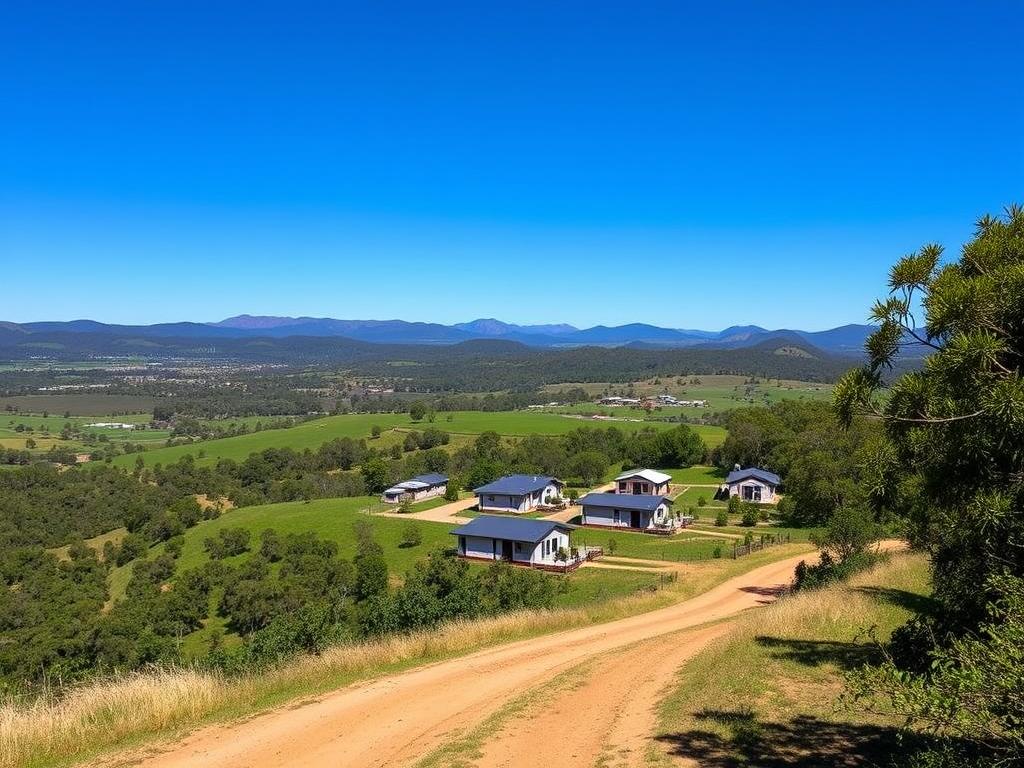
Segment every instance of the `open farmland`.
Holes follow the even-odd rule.
[[[641,381],[630,384],[614,383],[567,383],[545,388],[553,392],[564,389],[581,388],[596,402],[550,409],[558,412],[593,413],[630,418],[652,418],[676,416],[700,417],[710,412],[719,412],[752,405],[767,405],[784,400],[831,401],[833,385],[819,382],[806,382],[782,379],[767,379],[738,375],[704,375],[700,376],[665,377]],[[596,400],[604,395],[614,395],[634,397],[656,396],[660,394],[668,394],[683,400],[707,400],[707,408],[681,407],[664,407],[649,413],[639,408],[606,407],[597,405]]]
[[[147,395],[125,394],[109,394],[97,392],[77,393],[56,393],[41,395],[24,395],[0,397],[0,411],[4,411],[9,407],[22,412],[40,414],[44,412],[55,413],[68,413],[76,415],[97,417],[115,414],[145,414],[147,419],[158,399]],[[119,420],[129,421],[119,416]]]
[[[325,442],[341,437],[370,438],[372,427],[376,425],[385,430],[421,430],[434,427],[456,435],[477,435],[487,431],[493,431],[505,436],[516,437],[538,434],[564,434],[584,426],[606,428],[611,426],[630,431],[646,428],[668,429],[678,425],[665,422],[646,423],[627,421],[596,421],[576,419],[554,414],[529,411],[497,412],[464,411],[438,414],[435,423],[412,421],[408,414],[350,414],[326,417],[303,423],[285,430],[267,430],[239,436],[165,448],[115,458],[114,463],[121,466],[132,466],[140,455],[147,465],[171,463],[189,454],[196,456],[199,463],[212,464],[222,458],[243,460],[252,453],[270,448],[315,449]],[[698,425],[692,427],[710,447],[720,444],[726,435],[721,427]]]

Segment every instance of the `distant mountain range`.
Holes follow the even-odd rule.
[[[566,324],[517,325],[490,318],[452,325],[398,320],[346,320],[327,318],[238,315],[215,323],[183,322],[133,326],[108,324],[87,320],[18,323],[0,322],[0,334],[10,343],[25,335],[70,334],[112,334],[120,337],[194,339],[229,339],[303,337],[338,337],[377,344],[444,345],[484,339],[518,342],[529,347],[558,348],[589,346],[621,347],[626,346],[648,349],[706,348],[735,349],[758,346],[768,342],[791,342],[810,346],[829,354],[853,356],[862,354],[866,338],[874,330],[874,326],[851,324],[827,330],[811,332],[792,329],[767,329],[754,325],[734,326],[718,331],[667,328],[639,323],[616,326],[598,326],[582,329]]]

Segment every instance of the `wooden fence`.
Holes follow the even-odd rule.
[[[733,559],[750,554],[765,548],[790,542],[791,538],[790,533],[784,534],[761,534],[758,540],[753,540],[749,543],[741,544],[735,541],[732,555]]]

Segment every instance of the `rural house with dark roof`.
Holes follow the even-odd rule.
[[[539,507],[553,504],[555,499],[560,499],[564,483],[556,478],[536,475],[515,474],[506,476],[475,489],[474,493],[478,499],[478,510],[483,511],[506,512],[521,514],[529,512]]]
[[[600,553],[598,548],[578,550],[571,545],[570,535],[576,526],[556,521],[482,515],[468,523],[452,530],[450,534],[458,537],[457,551],[460,557],[481,560],[500,561],[552,570],[571,570]]]
[[[755,503],[769,504],[776,503],[781,479],[777,474],[755,467],[744,469],[737,469],[729,473],[725,482],[729,496],[738,496],[744,501]]]
[[[645,531],[669,533],[679,527],[680,523],[673,515],[671,509],[672,501],[663,495],[637,495],[625,493],[590,493],[579,499],[578,503],[582,508],[581,520],[584,525],[588,526],[631,529]]]

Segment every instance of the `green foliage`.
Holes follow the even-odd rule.
[[[716,513],[714,524],[718,527],[722,527],[727,526],[729,522],[729,518],[728,513],[725,509],[719,509]]]
[[[402,535],[401,546],[406,547],[412,547],[419,546],[423,540],[422,532],[419,525],[411,521],[404,526]]]
[[[826,528],[812,534],[811,541],[823,551],[827,552],[842,563],[862,553],[880,537],[880,529],[869,510],[861,506],[844,505],[838,508],[831,517]]]
[[[945,748],[936,753],[914,756],[914,765],[963,765],[1012,766],[1024,763],[1024,638],[1024,579],[1000,575],[991,579],[984,592],[999,596],[987,607],[987,618],[976,632],[953,639],[948,646],[935,650],[927,675],[907,673],[889,659],[879,666],[866,668],[848,677],[847,705],[873,712],[904,717],[908,726],[946,737]]]
[[[211,559],[218,560],[238,555],[249,550],[250,533],[247,529],[239,527],[221,529],[216,536],[204,538],[204,546]]]
[[[740,524],[743,526],[752,527],[757,524],[759,517],[759,511],[756,505],[748,503],[742,505],[741,517]]]
[[[890,296],[874,305],[873,319],[880,327],[867,344],[869,364],[844,376],[834,391],[836,406],[843,423],[853,424],[859,415],[869,414],[883,421],[887,440],[871,458],[872,499],[899,499],[908,511],[911,542],[929,551],[938,608],[894,633],[889,663],[852,676],[850,686],[854,699],[905,717],[910,725],[942,735],[942,747],[912,759],[913,765],[1018,765],[1024,760],[1024,711],[1021,707],[1024,598],[1020,580],[1024,573],[1024,421],[1024,209],[1014,205],[1003,218],[984,217],[957,260],[943,263],[940,246],[928,245],[894,265],[889,278]],[[884,403],[877,392],[907,346],[928,353],[923,368],[892,381]],[[924,312],[923,323],[914,316],[920,306]]]

